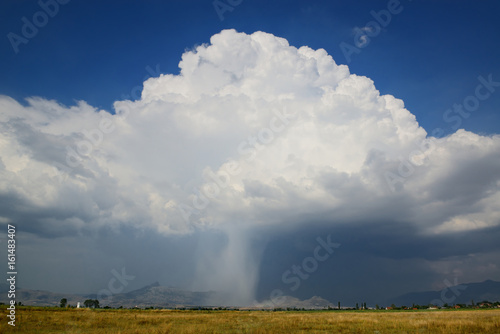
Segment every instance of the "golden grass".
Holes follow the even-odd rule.
[[[103,333],[234,333],[368,333],[372,334],[437,333],[469,334],[474,333],[500,333],[500,309],[494,310],[422,311],[356,311],[277,312],[255,311],[184,311],[162,310],[104,310],[21,307],[16,310],[16,327],[8,326],[5,305],[1,310],[0,333]]]

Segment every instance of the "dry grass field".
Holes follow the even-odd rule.
[[[276,312],[254,311],[183,311],[161,310],[100,310],[21,307],[17,309],[15,328],[7,324],[6,307],[2,306],[2,317],[0,325],[0,333],[145,333],[368,333],[372,334],[407,333],[461,333],[465,334],[478,333],[500,333],[500,310],[416,311],[306,311]]]

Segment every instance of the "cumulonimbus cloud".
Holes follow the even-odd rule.
[[[29,215],[32,230],[44,234],[74,233],[79,230],[126,224],[142,228],[152,228],[166,234],[185,233],[198,229],[236,224],[289,224],[299,215],[325,212],[344,222],[374,215],[405,215],[405,220],[419,226],[424,233],[447,233],[451,231],[482,228],[499,224],[500,137],[479,135],[462,130],[443,138],[430,137],[400,100],[390,95],[381,96],[369,78],[350,74],[347,66],[337,64],[324,50],[290,46],[286,40],[263,32],[248,35],[225,29],[212,37],[210,42],[182,55],[179,75],[166,74],[146,80],[140,100],[114,102],[115,113],[95,109],[82,101],[71,107],[41,98],[28,98],[26,107],[6,96],[0,98],[1,135],[0,194],[3,199],[2,221],[19,221]],[[401,206],[393,208],[396,200]]]
[[[254,234],[267,227],[277,230],[304,229],[312,220],[332,227],[338,224],[369,224],[386,220],[406,224],[423,236],[484,229],[500,225],[500,135],[484,136],[461,130],[442,138],[430,137],[400,100],[390,95],[381,95],[369,78],[351,74],[346,65],[338,65],[324,50],[290,46],[286,40],[263,32],[248,34],[225,30],[212,37],[210,42],[182,55],[179,75],[165,74],[145,80],[141,98],[136,101],[115,101],[113,113],[97,109],[82,101],[70,107],[42,98],[28,98],[25,106],[7,96],[0,96],[0,223],[21,223],[24,230],[40,236],[57,237],[126,226],[170,235],[219,229],[227,235],[227,245],[221,247],[218,241],[206,241],[207,247],[199,257],[197,289],[228,289],[233,293],[232,303],[247,303],[254,294],[262,250],[252,249]]]

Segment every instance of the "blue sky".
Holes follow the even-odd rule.
[[[111,271],[124,269],[136,278],[126,289],[139,288],[154,281],[187,289],[244,291],[233,302],[264,301],[275,287],[304,300],[317,294],[335,302],[356,303],[363,295],[370,303],[411,290],[442,289],[444,280],[464,282],[499,280],[500,194],[500,50],[498,46],[500,2],[492,1],[253,1],[247,0],[193,1],[18,1],[0,3],[0,159],[0,224],[17,224],[24,270],[18,283],[24,287],[66,292],[95,293],[108,285]],[[299,280],[301,288],[293,291],[283,276],[294,265],[309,262],[321,241],[331,237],[340,247],[306,279]],[[453,106],[476,102],[469,115]],[[440,128],[439,138],[428,138],[426,134]],[[213,3],[232,9],[218,12]],[[201,198],[213,199],[199,208]],[[28,31],[38,21],[37,33]],[[345,47],[357,50],[346,56]]]
[[[492,74],[493,79],[500,78],[500,49],[495,42],[500,31],[498,16],[500,4],[494,1],[412,1],[402,0],[400,6],[404,10],[392,16],[390,23],[376,36],[348,63],[339,45],[344,42],[354,45],[354,29],[374,20],[370,13],[387,9],[388,1],[243,1],[232,10],[223,12],[221,21],[211,1],[149,1],[145,3],[134,1],[72,1],[60,6],[58,13],[26,44],[19,44],[19,53],[15,53],[9,40],[5,37],[0,45],[1,63],[0,93],[21,100],[30,96],[40,96],[70,105],[76,100],[84,100],[93,106],[112,111],[112,103],[128,95],[152,72],[147,70],[159,68],[160,72],[177,74],[180,57],[185,50],[209,41],[209,37],[225,28],[233,28],[241,32],[265,31],[287,39],[291,45],[298,47],[305,45],[315,49],[324,48],[339,64],[348,64],[351,72],[371,78],[382,94],[391,94],[404,100],[406,106],[428,132],[440,127],[448,133],[453,129],[443,119],[443,112],[472,93],[478,82],[476,77]],[[500,103],[500,94],[494,94],[480,105],[473,115],[460,124],[465,129],[482,133],[498,133],[500,121],[497,110]],[[32,18],[42,7],[35,1],[3,1],[0,8],[2,17],[0,28],[4,36],[11,32],[21,35],[22,17]]]

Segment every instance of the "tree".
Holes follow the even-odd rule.
[[[340,311],[341,306],[340,308],[340,300],[338,303],[338,308]]]
[[[85,300],[84,305],[85,307],[90,308],[99,308],[99,301],[97,299],[93,300],[94,299],[87,299],[89,300]]]
[[[380,308],[378,304],[375,305],[376,309],[377,310],[381,309]]]
[[[356,305],[355,309],[358,310],[359,308],[359,306],[357,302]]]
[[[66,298],[62,298],[60,301],[60,306],[61,308],[65,308],[67,304],[67,300]]]

